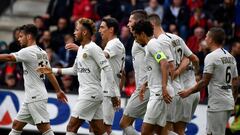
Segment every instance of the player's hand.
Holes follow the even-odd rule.
[[[45,66],[43,67],[39,67],[35,70],[38,72],[42,74],[51,74],[52,73],[52,69],[49,67]]]
[[[65,94],[62,90],[61,90],[57,92],[57,99],[64,103],[67,103],[68,101],[68,100]]]
[[[183,90],[179,92],[178,93],[180,97],[184,98],[188,97],[191,93],[192,92],[188,89],[184,90]]]
[[[117,110],[119,110],[121,103],[121,101],[119,97],[111,97],[111,101],[113,105],[113,107]]]
[[[144,100],[144,97],[146,89],[146,85],[145,84],[141,85],[141,86],[139,94],[139,98],[141,102],[142,101]]]
[[[167,90],[168,89],[163,89],[162,92],[163,100],[168,104],[172,102],[172,98],[169,94]]]
[[[78,51],[79,46],[73,43],[69,43],[65,45],[65,49],[73,51]]]

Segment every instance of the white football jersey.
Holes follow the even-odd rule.
[[[213,75],[208,85],[209,100],[208,101],[208,111],[218,111],[229,110],[233,110],[234,106],[234,98],[233,98],[231,86],[232,86],[232,78],[237,77],[238,73],[236,65],[236,61],[234,57],[227,51],[222,48],[218,48],[212,52],[207,55],[204,62],[204,73],[208,73]]]
[[[15,56],[17,62],[22,62],[23,68],[23,73],[25,92],[25,102],[28,103],[41,100],[46,99],[48,98],[47,91],[44,83],[45,75],[43,74],[38,73],[36,70],[39,66],[48,66],[50,67],[49,61],[46,52],[36,45],[31,45],[33,46],[26,47],[15,53],[11,53]]]
[[[113,71],[113,73],[114,79],[117,85],[120,83],[120,73],[121,69],[124,69],[125,57],[125,50],[124,46],[118,38],[115,38],[107,42],[105,49],[104,47],[104,52],[108,53],[108,54],[110,57],[108,59],[110,65]],[[103,89],[103,92],[104,96],[109,96],[110,93],[107,86],[109,82],[106,78],[105,74],[103,71],[101,74],[102,81],[101,81]],[[119,88],[115,88],[117,89],[114,91],[118,92],[116,91],[120,92]]]
[[[101,84],[101,70],[105,67],[109,66],[109,64],[103,53],[102,49],[93,42],[90,42],[90,43],[84,46],[85,47],[80,46],[73,66],[74,73],[78,75],[79,87],[79,99],[81,99],[94,100],[94,101],[103,99],[103,96]],[[108,82],[111,83],[116,83],[114,82]]]
[[[185,43],[182,38],[174,34],[168,33],[164,33],[166,34],[162,34],[158,37],[158,41],[160,41],[164,43],[164,45],[171,45],[170,49],[174,62],[174,63],[176,70],[179,66],[183,58],[183,56],[190,57],[188,56],[192,55],[192,51],[189,49]],[[180,90],[184,89],[183,88],[182,80],[180,80],[180,77],[178,77],[174,80],[173,80],[172,84],[175,88],[175,94]],[[168,55],[167,53],[166,55]]]
[[[138,43],[135,41],[134,42],[132,48],[133,67],[134,67],[135,76],[136,90],[140,90],[142,84],[147,80],[147,76],[146,72],[147,72],[146,68],[146,64],[144,59],[145,57],[145,47],[143,47]]]
[[[160,65],[159,63],[162,59],[166,59],[167,60],[166,56],[163,51],[163,49],[157,40],[158,39],[153,38],[147,43],[146,48],[146,57],[145,57],[147,73],[148,83],[149,90],[150,90],[150,98],[157,97],[155,96],[151,96],[152,95],[156,94],[159,95],[160,98],[162,94],[162,73],[160,69]],[[170,95],[173,96],[172,93],[173,93],[171,87],[170,83],[168,81],[168,88],[167,88]]]

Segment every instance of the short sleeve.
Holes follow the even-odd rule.
[[[122,53],[121,51],[122,51],[120,47],[118,45],[114,44],[109,44],[109,46],[108,44],[104,50],[104,52],[105,52],[109,54],[110,58]]]
[[[16,62],[25,62],[29,61],[32,57],[30,52],[26,49],[22,48],[24,49],[22,49],[19,51],[14,53],[10,53],[15,56],[16,60]]]
[[[167,58],[163,51],[162,52],[163,49],[159,46],[161,45],[156,42],[151,42],[149,43],[147,48],[150,53],[154,58],[157,62],[158,64],[161,60],[166,59],[167,59]]]
[[[92,57],[96,62],[101,69],[102,69],[107,66],[109,66],[109,64],[105,56],[104,55],[103,50],[102,52],[101,48],[97,47],[94,47],[90,48],[91,55]]]
[[[168,62],[170,62],[174,60],[173,57],[173,55],[170,47],[171,47],[169,43],[165,42],[162,42],[161,49],[162,47],[163,52],[166,56]]]
[[[209,55],[207,55],[204,61],[204,69],[203,73],[208,73],[213,74],[214,70],[214,57],[212,57]]]

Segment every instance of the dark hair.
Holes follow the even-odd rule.
[[[161,26],[161,21],[160,17],[156,14],[151,14],[148,16],[148,20],[151,22],[152,22],[157,26]]]
[[[152,24],[148,21],[141,21],[137,22],[133,27],[133,31],[136,33],[134,34],[141,34],[143,32],[149,37],[153,35],[153,28]]]
[[[138,22],[142,20],[146,20],[147,19],[147,15],[146,11],[145,11],[141,9],[137,9],[139,10],[135,10],[131,12],[131,16],[132,14],[135,21],[136,19],[136,22]]]
[[[224,43],[225,37],[225,33],[223,29],[218,27],[214,27],[209,30],[209,35],[215,43],[222,45]]]
[[[104,18],[102,21],[106,23],[107,27],[109,28],[113,27],[114,31],[114,34],[117,35],[119,31],[119,25],[118,21],[114,18]]]
[[[26,34],[30,34],[31,35],[33,39],[37,39],[36,38],[38,34],[38,30],[37,27],[33,24],[27,24],[25,25],[24,25],[19,28],[21,32],[25,33]]]

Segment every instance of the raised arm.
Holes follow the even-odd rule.
[[[10,54],[0,54],[0,61],[9,61],[16,62],[16,59],[14,55]]]

